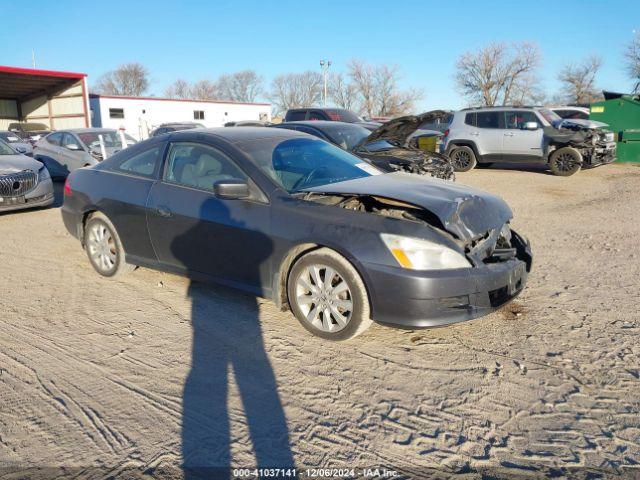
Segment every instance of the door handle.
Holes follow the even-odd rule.
[[[479,132],[477,132],[473,131],[475,132],[470,132],[470,135],[478,136],[479,134]]]
[[[162,217],[167,218],[171,217],[173,215],[172,214],[171,210],[166,207],[162,206],[161,206],[156,209],[157,214]]]
[[[503,136],[507,136],[512,137],[516,134],[512,132],[508,132],[503,134],[505,135]]]

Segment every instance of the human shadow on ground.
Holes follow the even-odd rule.
[[[272,467],[286,468],[294,466],[285,416],[278,392],[276,379],[265,349],[260,323],[257,298],[225,287],[214,287],[192,280],[187,293],[191,297],[192,349],[191,368],[186,381],[183,394],[182,454],[185,479],[229,478],[232,463],[230,448],[232,442],[230,428],[230,418],[243,423],[243,413],[228,408],[229,383],[233,374],[239,391],[257,465],[232,465],[239,468],[255,467],[261,468]],[[231,215],[224,202],[212,197],[202,204],[198,221],[194,219],[171,244],[173,255],[191,272],[220,269],[224,271],[234,259],[244,266],[242,277],[250,282],[259,282],[261,265],[266,264],[273,248],[271,240],[265,235],[255,231],[250,234],[251,242],[255,244],[250,253],[253,262],[242,261],[242,244],[234,245],[240,229],[245,229],[245,224]],[[189,276],[200,278],[198,274]]]

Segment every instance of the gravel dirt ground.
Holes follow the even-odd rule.
[[[534,268],[524,293],[515,301],[488,317],[441,329],[406,331],[375,325],[363,335],[347,343],[328,343],[310,336],[290,313],[279,312],[271,302],[225,288],[198,284],[177,276],[141,268],[119,280],[104,279],[94,272],[78,242],[65,231],[57,208],[0,215],[0,478],[21,478],[16,471],[36,476],[40,468],[64,467],[61,474],[101,478],[109,476],[182,476],[183,451],[200,463],[238,467],[260,465],[283,466],[293,458],[297,467],[396,467],[408,477],[475,471],[506,478],[547,475],[640,477],[640,322],[638,289],[640,276],[640,168],[632,165],[609,165],[560,179],[540,170],[482,169],[459,175],[457,180],[501,195],[514,210],[513,227],[531,240],[535,254]]]

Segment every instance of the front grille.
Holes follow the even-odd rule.
[[[24,171],[8,174],[0,175],[0,196],[5,197],[9,197],[22,196],[34,188],[37,183],[37,174],[30,170],[22,170]]]

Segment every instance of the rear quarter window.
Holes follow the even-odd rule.
[[[465,116],[465,118],[464,123],[468,125],[475,126],[476,126],[476,113],[474,112],[472,113],[467,113]]]
[[[156,145],[129,155],[121,155],[125,158],[118,158],[112,157],[112,161],[107,169],[119,172],[149,178],[155,178],[159,169],[162,154],[165,143],[158,143]]]

